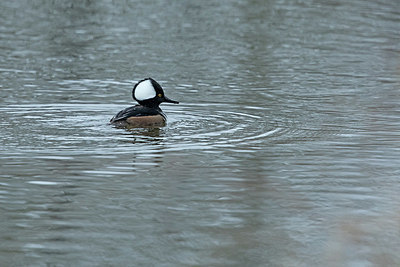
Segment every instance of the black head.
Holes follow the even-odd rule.
[[[158,107],[161,103],[165,102],[178,104],[180,102],[169,99],[165,96],[162,88],[154,79],[150,78],[146,78],[138,82],[134,87],[132,91],[132,95],[135,100],[141,105],[151,107]]]

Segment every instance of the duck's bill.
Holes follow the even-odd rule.
[[[164,97],[164,102],[172,103],[177,104],[179,104],[179,102],[174,100],[172,100],[166,97]]]

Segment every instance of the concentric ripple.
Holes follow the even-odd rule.
[[[179,143],[178,147],[193,148],[197,147],[202,149],[207,148],[235,147],[239,144],[244,144],[248,146],[256,147],[258,143],[263,142],[268,138],[274,136],[279,136],[283,129],[276,120],[273,120],[267,116],[267,110],[263,108],[254,108],[250,107],[246,108],[240,107],[234,105],[220,104],[186,104],[172,109],[168,108],[167,112],[169,115],[169,125],[166,131],[171,132],[169,138]]]

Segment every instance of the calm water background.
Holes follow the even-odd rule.
[[[0,158],[0,266],[349,266],[400,265],[400,72],[400,11],[398,1],[301,1],[218,1],[2,1],[0,5]],[[180,105],[163,105],[169,124],[162,129],[115,129],[107,122],[118,111],[132,104],[131,89],[136,81],[149,76],[159,81],[169,97],[181,101]]]

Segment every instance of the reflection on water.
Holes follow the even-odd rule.
[[[0,178],[0,262],[5,266],[57,265],[168,266],[315,266],[326,265],[371,266],[399,266],[400,233],[399,186],[399,141],[400,14],[394,1],[353,1],[349,3],[325,2],[259,1],[166,3],[162,1],[122,3],[95,1],[52,3],[15,1],[0,4],[0,113]],[[183,102],[177,106],[162,106],[169,119],[166,127],[155,129],[118,129],[107,123],[114,114],[131,103],[131,89],[136,81],[151,76],[159,80],[165,89]]]

